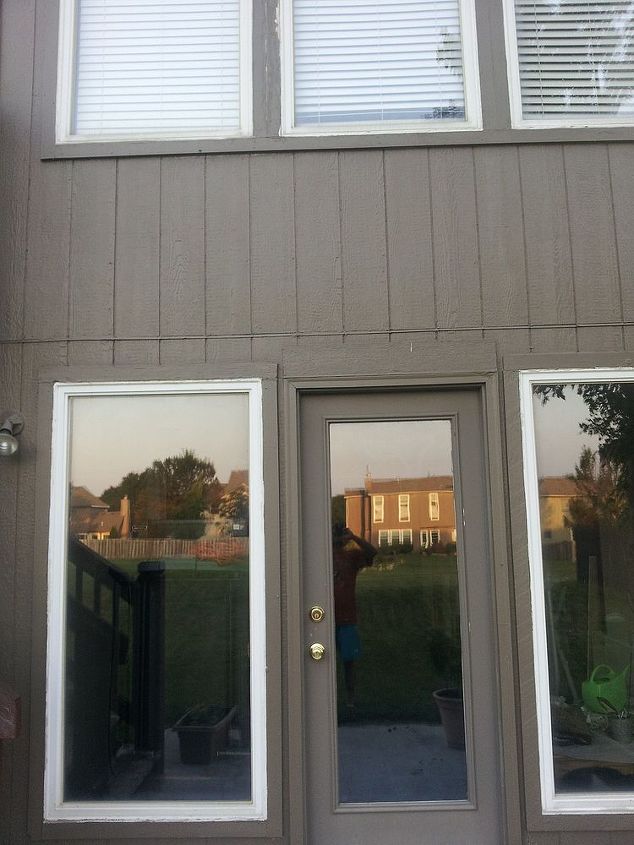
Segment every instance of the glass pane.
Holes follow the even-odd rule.
[[[226,394],[114,396],[77,396],[71,399],[70,478],[65,646],[64,753],[64,800],[69,801],[251,800],[249,621],[249,443],[248,394]]]
[[[337,661],[337,730],[339,802],[346,803],[456,800],[467,798],[467,790],[456,533],[450,421],[406,421],[333,423],[330,427],[330,463],[332,506],[334,620]],[[403,496],[408,495],[408,513],[403,508]]]
[[[462,43],[459,0],[445,0],[441,10],[432,3],[403,3],[398,0],[341,5],[333,0],[293,0],[295,125],[327,125],[372,122],[439,120],[465,120]]]
[[[523,116],[530,119],[551,120],[563,117],[581,120],[590,117],[608,119],[619,118],[630,122],[634,114],[634,41],[633,8],[631,0],[601,0],[581,6],[571,0],[515,0],[516,27]]]
[[[535,385],[533,389],[547,636],[555,787],[557,793],[614,791],[634,789],[634,747],[632,743],[632,651],[634,643],[634,512],[632,506],[634,455],[634,383],[585,384]]]

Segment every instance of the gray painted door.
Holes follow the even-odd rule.
[[[307,840],[311,845],[409,845],[493,845],[502,841],[496,678],[493,639],[492,574],[490,566],[486,469],[481,398],[477,389],[305,394],[301,408],[302,554]]]

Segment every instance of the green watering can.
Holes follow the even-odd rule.
[[[629,665],[618,675],[611,667],[601,664],[594,668],[589,679],[582,683],[582,696],[586,709],[596,713],[606,714],[624,711],[628,700],[626,681],[629,670]]]

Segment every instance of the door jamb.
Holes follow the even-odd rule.
[[[305,366],[305,356],[291,356],[282,373],[282,427],[285,431],[285,488],[287,492],[284,516],[286,523],[286,591],[288,599],[287,626],[287,703],[289,810],[289,841],[306,842],[306,823],[303,721],[303,669],[304,665],[301,568],[298,564],[301,553],[301,512],[299,473],[299,409],[301,398],[305,394],[412,388],[428,389],[454,387],[478,388],[482,397],[485,463],[488,468],[489,535],[492,558],[493,602],[495,615],[494,656],[499,672],[496,693],[498,708],[497,718],[501,743],[499,758],[502,818],[501,827],[507,844],[522,841],[521,800],[519,777],[519,743],[515,681],[516,654],[512,634],[514,627],[514,610],[512,604],[512,576],[505,496],[504,451],[501,423],[501,400],[495,352],[488,343],[478,347],[478,363],[485,365],[477,372],[445,371],[448,359],[437,350],[415,361],[418,372],[394,374],[391,357],[377,370],[375,356],[371,366],[373,375],[350,375],[350,355],[329,354],[320,374],[301,375],[319,367],[314,355]],[[359,357],[363,362],[357,373],[368,367],[367,356]],[[461,361],[474,361],[468,354]]]

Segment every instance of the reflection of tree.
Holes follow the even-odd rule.
[[[572,499],[569,506],[570,522],[573,526],[589,527],[604,524],[617,524],[626,511],[627,501],[620,482],[621,469],[617,465],[607,460],[601,460],[597,454],[588,447],[583,447],[579,462],[575,469],[574,478],[579,495]]]
[[[218,513],[233,523],[239,523],[242,530],[248,531],[249,509],[249,495],[248,486],[243,483],[222,497],[218,506]]]
[[[214,511],[218,508],[222,488],[217,478],[213,463],[197,458],[192,450],[185,450],[179,455],[169,457],[161,461],[156,461],[141,473],[128,473],[117,486],[108,488],[101,497],[112,508],[117,507],[122,497],[127,495],[131,504],[131,520],[133,526],[146,526],[150,536],[196,539],[204,533],[203,510]]]
[[[543,404],[556,397],[565,400],[565,388],[570,387],[583,399],[588,411],[588,418],[578,423],[582,432],[600,437],[599,458],[618,471],[615,480],[622,489],[631,489],[634,485],[634,467],[632,459],[634,451],[634,382],[607,382],[570,385],[559,384],[535,386],[535,393],[540,396]]]

